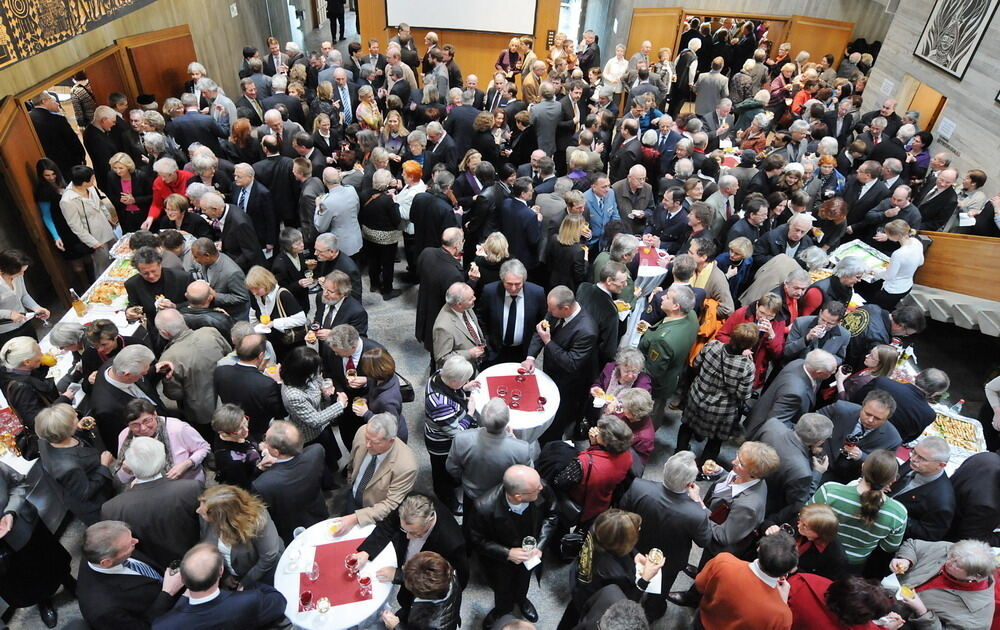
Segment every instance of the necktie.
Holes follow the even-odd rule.
[[[324,329],[328,329],[332,328],[332,322],[336,315],[337,310],[339,305],[328,305],[327,308],[324,319],[323,326]],[[349,364],[353,363],[353,359],[349,357]]]
[[[664,150],[665,152],[668,138],[668,134],[661,134],[659,143],[658,148],[662,153]]]
[[[122,566],[125,568],[151,579],[157,580],[162,582],[163,578],[158,572],[145,562],[136,559],[128,558],[123,561]]]
[[[280,132],[276,134],[276,136],[277,142],[279,146],[279,150],[282,143],[282,135]]]
[[[467,312],[463,311],[462,316],[464,322],[473,340],[476,345],[481,345],[481,339],[476,329],[471,320],[468,316]]]
[[[340,94],[342,107],[344,114],[344,124],[347,125],[351,124],[352,120],[352,115],[349,95],[346,87],[342,86],[340,88]]]
[[[518,296],[512,296],[509,308],[508,309],[508,318],[505,330],[503,342],[505,346],[512,346],[514,343],[514,339],[517,315],[517,302]]]
[[[258,117],[263,121],[263,112],[260,104],[257,99],[249,99]]]
[[[725,202],[726,214],[727,219],[732,217],[733,213],[732,202],[731,198],[727,198]]]
[[[363,496],[365,488],[370,482],[376,469],[377,461],[377,457],[371,456],[367,466],[362,472],[360,478],[354,497],[356,507],[363,507]]]
[[[240,209],[246,211],[246,204],[248,193],[248,189],[249,188],[245,187],[241,189],[238,199],[237,204]]]
[[[347,370],[355,370],[356,366],[354,361],[353,356],[349,357],[348,357],[345,368],[345,372]]]
[[[565,323],[565,320],[561,318],[558,318],[552,327],[552,330],[553,334],[562,328]]]

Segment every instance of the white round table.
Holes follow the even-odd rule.
[[[299,613],[300,572],[289,573],[286,569],[291,554],[298,552],[306,557],[306,548],[333,542],[356,540],[358,544],[375,530],[375,525],[357,526],[341,537],[334,538],[329,535],[329,526],[333,518],[311,526],[289,544],[278,563],[273,586],[286,597],[287,602],[285,614],[295,627],[310,630],[339,630],[351,628],[379,615],[393,588],[392,583],[384,583],[375,579],[375,573],[380,568],[397,566],[393,545],[389,544],[360,571],[360,575],[372,578],[372,599],[332,606],[327,613],[322,614],[315,610]],[[321,570],[345,571],[345,567],[340,565],[333,567],[321,566]]]
[[[534,372],[539,390],[539,395],[547,399],[543,411],[529,411],[518,409],[510,409],[509,419],[509,426],[517,437],[530,443],[536,441],[548,427],[555,415],[560,403],[560,392],[554,381],[543,372],[536,368]],[[481,387],[472,394],[477,413],[481,413],[489,399],[487,389],[486,378],[500,376],[516,376],[520,364],[511,362],[494,365],[482,371],[475,379],[481,383]]]

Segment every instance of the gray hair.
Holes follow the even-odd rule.
[[[895,175],[899,175],[903,169],[902,163],[899,159],[895,158],[888,158],[883,161],[883,168],[888,170]]]
[[[199,104],[199,96],[193,93],[184,93],[179,99],[181,103],[185,108],[190,107],[197,107]]]
[[[762,130],[766,130],[768,126],[770,121],[770,117],[763,113],[761,113],[754,116],[753,120],[758,126]]]
[[[833,423],[829,418],[821,414],[815,413],[808,413],[801,416],[795,426],[794,431],[795,435],[805,444],[812,444],[824,441],[829,438],[832,433]]]
[[[916,127],[912,124],[903,124],[898,130],[896,136],[898,139],[904,143],[908,142],[917,132]]]
[[[739,180],[734,176],[726,174],[719,177],[718,182],[718,188],[729,188],[734,186],[738,186]]]
[[[839,144],[836,138],[830,136],[826,136],[818,140],[817,151],[819,155],[825,155],[836,156],[839,151]]]
[[[498,398],[494,398],[486,403],[481,414],[481,423],[488,433],[495,435],[501,435],[509,424],[509,409],[504,401]]]
[[[215,193],[215,189],[201,182],[194,182],[189,184],[185,192],[186,196],[193,202],[200,203],[207,193]]]
[[[345,350],[357,348],[357,344],[360,339],[360,335],[355,327],[349,324],[341,324],[333,328],[330,332],[327,338],[327,342],[331,349],[338,350]]]
[[[171,337],[175,337],[189,328],[184,319],[183,315],[176,309],[161,309],[156,315],[154,320],[157,328],[161,331],[168,333]]]
[[[21,336],[8,340],[0,349],[0,357],[4,366],[8,369],[19,369],[25,361],[32,359],[35,355],[39,348],[37,341],[33,337]]]
[[[372,416],[368,421],[366,426],[379,436],[385,439],[392,440],[397,436],[398,422],[397,418],[388,412],[383,412]]]
[[[333,251],[339,251],[339,239],[336,234],[329,232],[328,233],[324,233],[317,236],[315,242],[320,244]]]
[[[286,90],[288,83],[287,79],[284,75],[278,74],[272,75],[272,89],[275,91],[280,91],[282,92]]]
[[[806,269],[811,270],[819,269],[827,266],[829,261],[829,255],[818,246],[812,246],[800,252],[796,256],[797,259],[806,265]],[[799,269],[805,277],[806,280],[810,280],[808,273],[805,270]]]
[[[402,523],[414,524],[418,523],[423,524],[428,520],[436,516],[436,514],[433,502],[428,496],[414,493],[408,496],[400,503],[398,512],[400,521]]]
[[[410,132],[407,137],[407,142],[418,142],[421,146],[426,147],[427,141],[427,137],[424,131],[418,129]]]
[[[154,172],[158,175],[173,173],[179,170],[177,163],[173,158],[164,157],[159,159],[154,163],[153,168]]]
[[[78,323],[68,322],[62,322],[55,325],[49,335],[49,340],[52,345],[58,348],[64,348],[82,343],[84,339],[85,331],[84,327]]]
[[[688,158],[683,158],[674,163],[675,178],[683,180],[688,178],[694,174],[694,168],[693,161]]]
[[[910,120],[914,121],[914,123],[918,122],[920,118],[920,112],[915,110],[906,110],[903,115]]]
[[[196,89],[203,92],[217,92],[219,88],[218,84],[213,80],[207,77],[203,77],[197,81],[196,85]]]
[[[814,349],[807,354],[804,360],[804,365],[805,369],[811,372],[816,371],[820,371],[832,373],[837,369],[837,360],[835,356],[829,352],[821,349]]]
[[[216,168],[218,163],[218,159],[208,155],[202,154],[196,154],[191,159],[192,169],[198,174],[201,174],[209,169]]]
[[[800,268],[792,271],[787,276],[784,281],[785,283],[790,282],[805,281],[811,283],[811,278],[809,274],[806,270]]]
[[[742,69],[745,71],[749,71],[753,69],[756,65],[756,61],[753,59],[747,59],[743,64]]]
[[[928,368],[918,373],[913,383],[928,395],[937,395],[947,390],[950,386],[950,379],[944,371],[936,368]]]
[[[979,580],[985,580],[994,572],[997,566],[997,559],[991,548],[987,543],[977,540],[967,539],[956,542],[949,548],[947,557],[972,578]]]
[[[642,605],[637,602],[627,599],[622,599],[614,602],[601,616],[598,627],[602,630],[648,630],[649,626]]]
[[[467,290],[472,291],[471,287],[467,284],[463,282],[455,282],[446,290],[445,299],[445,303],[449,306],[454,306],[462,302]]]
[[[879,116],[874,118],[873,118],[870,124],[871,127],[879,127],[883,129],[887,128],[887,119],[883,117]]]
[[[463,92],[461,88],[457,87],[452,87],[447,93],[447,101],[451,102],[457,99],[462,99]]]
[[[942,463],[948,463],[951,453],[950,447],[946,440],[937,436],[927,436],[918,443],[931,451],[934,461]]]
[[[328,52],[326,57],[328,62],[332,65],[338,66],[342,64],[342,53],[338,49],[334,48]],[[346,75],[346,71],[340,69]]]
[[[165,136],[157,131],[152,131],[150,132],[146,132],[143,136],[143,145],[147,150],[157,154],[161,154],[165,151],[166,145]]]
[[[470,362],[461,356],[454,355],[446,359],[440,371],[441,378],[448,386],[461,386],[468,382],[474,372],[474,368]]]
[[[613,261],[621,261],[626,257],[634,254],[638,249],[640,242],[636,236],[622,232],[615,235],[609,248],[609,255]]]
[[[141,481],[148,480],[163,472],[166,460],[165,446],[163,442],[150,437],[134,437],[124,455],[124,463],[136,478]]]
[[[377,169],[373,175],[372,182],[373,188],[377,191],[383,191],[387,189],[392,182],[393,178],[392,174],[386,169]]]
[[[618,399],[624,409],[632,416],[639,419],[645,418],[649,416],[653,409],[653,401],[650,392],[645,389],[637,387],[633,387],[623,391],[618,394]]]
[[[472,105],[475,100],[476,94],[475,90],[467,89],[462,94],[462,105]]]
[[[559,285],[549,290],[548,297],[554,299],[557,307],[565,307],[573,305],[576,301],[575,295],[572,290],[564,285]]]
[[[436,192],[444,192],[452,188],[456,177],[446,170],[444,170],[437,173],[433,176],[431,189]]]
[[[511,275],[520,278],[524,281],[527,279],[527,272],[525,267],[522,262],[515,258],[511,258],[501,264],[499,272],[499,277],[502,282],[506,276]]]
[[[111,520],[104,520],[89,526],[85,531],[82,550],[82,554],[87,561],[97,565],[104,559],[111,559],[119,555],[124,550],[116,544],[123,533],[130,531],[129,525],[121,521]]]
[[[861,258],[856,256],[846,256],[837,263],[834,273],[838,278],[854,276],[863,274],[867,272],[868,268]]]
[[[616,353],[615,360],[616,365],[629,367],[641,372],[644,368],[644,355],[637,348],[629,347],[623,347]]]
[[[795,120],[789,127],[789,132],[807,132],[809,129],[809,125],[806,121],[800,120]]]
[[[275,420],[267,429],[264,440],[267,445],[275,449],[281,454],[295,456],[302,452],[304,443],[304,437],[296,425],[290,422],[282,420]]]
[[[137,375],[145,372],[149,366],[155,359],[155,353],[143,344],[133,344],[125,347],[115,356],[112,363],[112,367],[117,374]]]
[[[690,483],[694,481],[698,474],[698,468],[695,456],[693,452],[685,450],[674,454],[665,462],[663,470],[663,485],[669,490],[675,492],[684,492]]]
[[[695,297],[692,289],[686,285],[673,284],[667,289],[668,294],[673,293],[673,300],[683,314],[689,313],[695,307]]]

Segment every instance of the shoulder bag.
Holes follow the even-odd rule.
[[[283,343],[290,346],[304,342],[305,336],[307,331],[306,326],[293,327],[280,332]],[[282,295],[286,294],[294,298],[287,289],[281,288],[275,296],[275,305],[280,318],[286,318],[287,316],[281,300]]]

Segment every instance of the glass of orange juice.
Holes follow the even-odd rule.
[[[263,325],[268,326],[271,322],[271,317],[270,315],[262,314],[259,318],[259,322]]]
[[[52,354],[47,352],[41,355],[40,361],[43,366],[50,367],[55,366],[57,362],[56,357]]]

